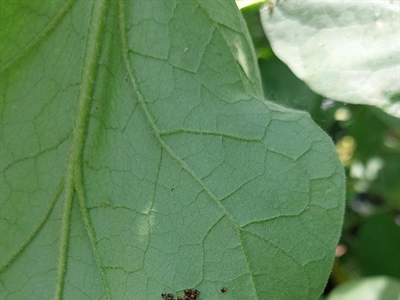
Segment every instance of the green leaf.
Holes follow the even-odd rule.
[[[259,14],[259,8],[263,5],[263,1],[259,2],[252,3],[250,4],[246,2],[242,3],[237,1],[236,2],[240,9],[249,31],[256,53],[258,57],[266,59],[273,55],[273,53],[268,41],[264,33]],[[244,4],[248,5],[242,7],[243,3]]]
[[[364,222],[359,230],[357,241],[357,246],[356,251],[363,273],[368,276],[375,275],[388,275],[400,279],[400,264],[398,251],[400,238],[400,228],[395,222],[395,216],[391,214],[378,214],[368,218],[365,222]]]
[[[393,116],[400,117],[400,82],[399,78],[400,62],[398,38],[400,34],[400,28],[398,24],[400,13],[398,1],[375,1],[369,2],[333,1],[325,0],[316,2],[312,1],[279,1],[274,5],[265,5],[261,12],[261,19],[266,34],[276,55],[289,66],[296,75],[303,80],[317,93],[335,100],[352,103],[373,105],[382,109]]]
[[[240,9],[250,6],[259,4],[263,2],[263,0],[235,0],[235,1],[237,5]]]
[[[323,97],[312,92],[304,82],[300,80],[291,72],[289,68],[274,55],[267,59],[259,59],[259,64],[260,70],[263,80],[263,87],[266,94],[267,92],[270,99],[279,104],[293,108],[306,111],[310,114],[314,121],[325,130],[330,129],[334,122],[334,110],[341,104],[323,98]]]
[[[388,300],[399,299],[400,295],[400,281],[384,276],[375,276],[377,277],[372,277],[353,281],[342,285],[335,289],[329,296],[326,300],[351,300],[355,299],[372,300]]]
[[[344,175],[331,141],[311,120],[307,114],[283,108],[264,101],[257,65],[247,29],[233,1],[98,1],[67,1],[15,1],[3,3],[0,11],[2,51],[0,70],[1,119],[0,270],[0,294],[6,299],[159,299],[161,293],[183,293],[184,288],[195,288],[201,291],[200,299],[288,299],[316,299],[321,294],[329,274],[341,227],[344,201]],[[227,286],[226,294],[219,290]]]

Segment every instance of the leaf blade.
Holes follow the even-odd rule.
[[[295,294],[304,299],[317,297],[322,290],[332,262],[334,246],[339,234],[343,204],[343,173],[330,141],[305,114],[289,110],[264,102],[253,50],[248,46],[242,46],[250,39],[236,7],[230,2],[120,2],[118,7],[114,2],[108,7],[90,115],[88,132],[82,160],[82,178],[76,173],[75,194],[70,211],[72,223],[69,233],[65,280],[62,294],[69,298],[154,298],[165,292],[182,291],[187,287],[197,287],[205,298],[222,299],[220,288],[227,285],[231,297],[260,299],[266,295],[277,298]],[[22,256],[0,275],[7,288],[29,258],[39,265],[44,257],[31,254],[48,242],[46,235],[57,245],[63,201],[58,201],[49,220]],[[184,59],[186,52],[182,40],[194,43],[189,31],[177,31],[188,23],[187,12],[196,12],[195,16],[209,27],[198,43],[202,53],[199,62]],[[145,50],[160,36],[151,31],[171,32],[170,43],[160,43],[167,48]],[[54,294],[56,266],[47,269],[49,276],[39,286],[53,286],[45,294]],[[305,244],[297,249],[296,225],[308,228],[303,234]],[[320,251],[305,255],[303,250],[311,248],[314,242],[321,246]],[[24,290],[27,279],[18,288],[27,293],[34,289],[30,283]],[[53,235],[45,234],[52,222],[59,224],[53,228]],[[315,237],[325,233],[329,236],[323,243]],[[79,15],[83,8],[75,5],[72,10]],[[332,220],[328,222],[320,216],[328,214]],[[336,230],[325,231],[334,222]],[[150,36],[149,40],[140,41],[140,36]],[[133,50],[134,41],[143,44]],[[217,4],[226,10],[214,11]],[[289,265],[295,272],[285,272]],[[289,228],[284,224],[292,217]],[[269,231],[282,227],[276,234]],[[300,276],[300,280],[293,285],[293,280]],[[174,40],[172,35],[184,35]],[[291,238],[280,241],[285,235]],[[237,35],[235,43],[229,43]],[[67,155],[66,146],[62,155]],[[48,248],[54,254],[57,250]]]
[[[261,22],[275,52],[280,59],[285,62],[298,77],[306,82],[312,90],[331,99],[351,103],[373,105],[398,118],[399,114],[399,71],[400,59],[397,54],[399,50],[397,40],[400,33],[398,23],[399,13],[398,4],[385,1],[367,3],[363,2],[353,3],[346,1],[333,2],[325,1],[317,4],[311,1],[290,3],[280,2],[272,9],[266,6],[261,9]]]

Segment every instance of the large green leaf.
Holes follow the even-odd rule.
[[[372,105],[379,107],[393,116],[400,117],[400,67],[399,44],[400,28],[398,24],[400,16],[399,2],[387,0],[379,1],[338,1],[323,0],[319,1],[279,1],[275,4],[266,5],[261,11],[261,19],[266,33],[274,51],[281,60],[285,62],[298,77],[303,80],[316,92],[332,99],[345,102]]]
[[[233,1],[95,1],[29,1],[1,2],[0,16],[1,24],[1,144],[0,293],[4,299],[48,299],[53,297],[71,299],[159,299],[162,292],[182,292],[186,287],[200,290],[202,299],[316,299],[322,291],[330,271],[342,220],[345,177],[330,140],[310,119],[307,114],[272,105],[264,101],[253,49],[246,27]],[[219,290],[224,286],[228,288],[225,294]]]

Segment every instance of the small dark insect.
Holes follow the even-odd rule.
[[[165,300],[174,300],[174,295],[172,293],[166,294],[162,293],[164,294],[161,294],[162,299]]]
[[[178,296],[177,300],[183,300],[181,296]]]
[[[228,290],[226,289],[228,288],[224,287],[222,289],[221,287],[221,292],[224,293]]]
[[[184,293],[185,293],[184,299],[186,300],[191,299],[197,299],[197,296],[201,295],[200,294],[200,290],[199,292],[196,288],[195,290],[191,289],[185,289]]]
[[[128,84],[128,76],[125,76],[124,80],[126,84],[127,82]]]

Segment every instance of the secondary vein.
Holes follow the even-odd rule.
[[[0,75],[5,72],[19,60],[27,54],[34,48],[47,36],[53,31],[57,24],[61,22],[63,18],[70,10],[76,0],[69,0],[65,2],[63,7],[58,11],[56,15],[54,15],[50,21],[36,37],[24,47],[19,51],[17,52],[15,56],[6,63],[0,70]]]

